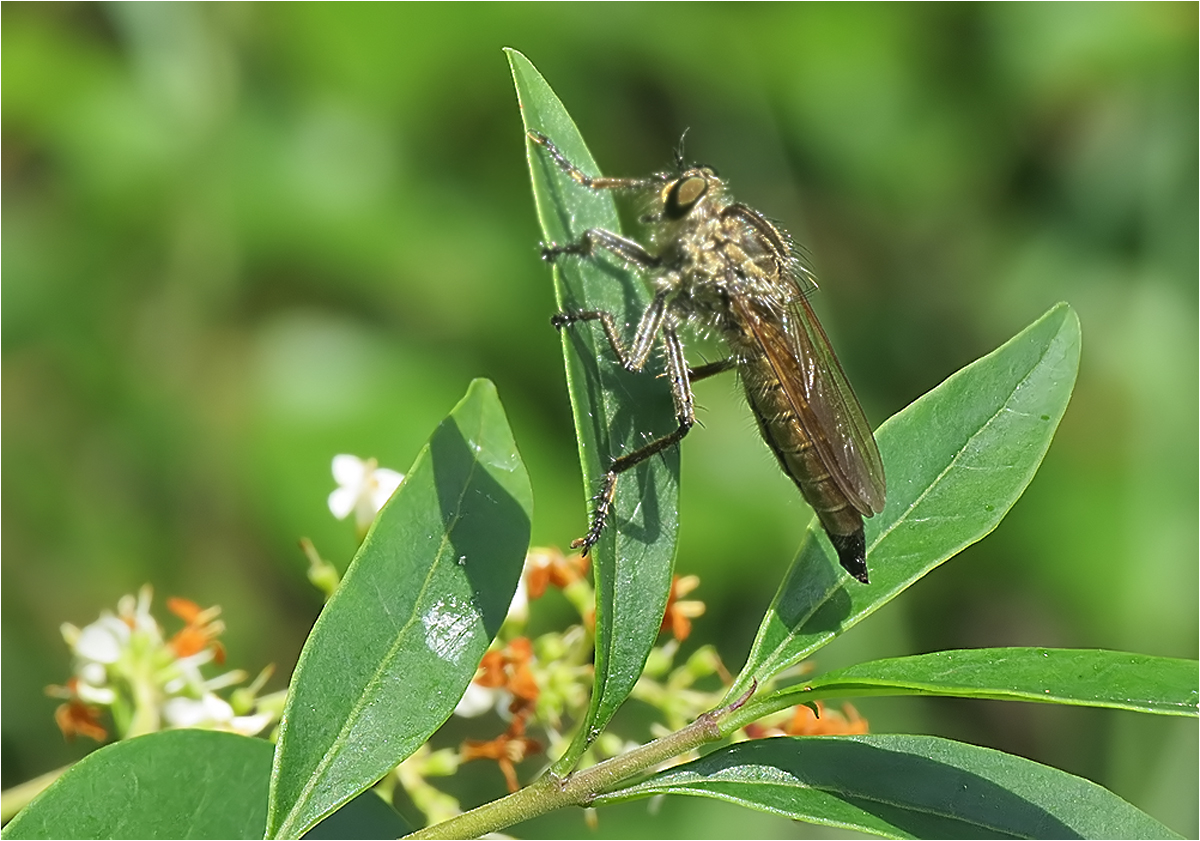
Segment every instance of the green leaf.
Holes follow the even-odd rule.
[[[311,841],[322,839],[383,839],[398,838],[413,831],[402,817],[389,806],[372,788],[360,794],[335,812],[327,817],[302,837]]]
[[[852,737],[784,737],[755,740],[726,747],[690,763],[661,773],[642,783],[598,798],[597,805],[664,794],[688,794],[715,798],[798,820],[895,838],[1178,838],[1165,826],[1102,787],[1083,778],[1007,753],[935,737],[902,735],[873,735]]]
[[[300,655],[282,721],[273,772],[268,827],[269,837],[299,837],[326,815],[368,787],[422,744],[451,714],[506,614],[519,578],[529,537],[531,502],[529,482],[492,383],[477,379],[419,454],[403,483],[380,513],[338,589],[321,614]]]
[[[228,733],[200,730],[174,730],[155,733],[107,745],[81,760],[26,806],[4,829],[4,839],[37,838],[223,838],[252,839],[263,838],[273,745],[266,741]]]
[[[591,552],[597,594],[595,686],[587,718],[571,748],[555,767],[557,773],[567,772],[629,694],[658,635],[671,581],[678,526],[679,448],[673,448],[623,474],[617,484],[614,511],[600,541]],[[676,428],[669,388],[657,377],[663,370],[657,357],[640,373],[627,372],[616,360],[599,324],[589,321],[561,331],[589,513],[610,460]],[[539,220],[547,242],[575,242],[588,227],[621,231],[612,194],[581,187],[564,174],[541,148],[527,141],[526,148]],[[635,325],[651,299],[643,282],[614,260],[557,260],[553,274],[558,309],[600,309],[612,312],[618,325]],[[576,165],[593,175],[599,172],[577,128],[547,83],[523,55],[507,49],[525,129],[542,131]]]
[[[868,662],[826,674],[811,681],[750,701],[742,717],[751,720],[776,709],[818,699],[888,695],[931,695],[1043,702],[1122,709],[1160,714],[1197,716],[1199,674],[1197,661],[1111,651],[1032,648],[997,648],[947,651]]]
[[[884,511],[865,522],[871,585],[851,581],[838,567],[831,547],[815,523],[765,617],[746,664],[726,697],[732,699],[804,658],[870,614],[947,559],[992,531],[1020,496],[1036,472],[1068,403],[1078,365],[1080,341],[1079,319],[1067,304],[1059,304],[1003,346],[959,371],[883,424],[875,434],[887,471],[888,499]]]

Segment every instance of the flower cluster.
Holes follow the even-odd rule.
[[[473,718],[493,710],[507,725],[502,733],[490,740],[466,739],[459,748],[460,761],[487,759],[496,761],[511,792],[519,788],[514,764],[548,750],[541,741],[526,734],[532,722],[544,733],[551,753],[556,755],[568,740],[562,731],[564,719],[576,720],[587,704],[587,689],[591,679],[591,635],[585,630],[594,609],[592,589],[586,578],[589,563],[580,555],[564,556],[559,550],[534,548],[527,554],[524,571],[505,624],[492,647],[484,654],[475,676],[454,712],[461,718]],[[563,632],[550,632],[533,639],[523,635],[531,600],[539,600],[551,588],[562,591],[579,612],[582,621]]]
[[[120,598],[116,614],[107,611],[82,629],[66,622],[60,629],[73,654],[73,673],[64,686],[48,686],[47,694],[65,699],[55,712],[56,721],[67,739],[80,735],[102,742],[109,734],[102,721],[102,708],[109,709],[117,737],[125,738],[171,727],[215,728],[249,735],[258,734],[277,719],[282,702],[274,706],[257,697],[272,670],[266,668],[251,685],[235,690],[227,701],[216,692],[243,682],[248,675],[238,669],[206,678],[201,672],[204,665],[224,663],[225,651],[218,638],[224,629],[219,607],[203,608],[187,599],[169,598],[167,608],[184,623],[182,628],[168,638],[151,611],[152,589],[146,584],[135,597],[130,594]]]
[[[545,548],[531,549],[506,619],[455,710],[458,719],[493,717],[500,723],[491,739],[464,738],[456,748],[433,749],[428,743],[405,760],[380,785],[385,789],[399,785],[432,823],[460,813],[458,801],[428,782],[432,778],[454,775],[462,763],[483,760],[495,762],[510,792],[519,789],[517,766],[530,757],[546,754],[551,760],[562,755],[570,741],[570,731],[585,715],[593,676],[595,597],[586,557]],[[225,662],[219,607],[203,608],[187,599],[169,598],[166,606],[184,625],[169,638],[151,612],[152,592],[148,584],[135,596],[122,597],[115,615],[108,612],[82,629],[66,623],[61,630],[74,656],[74,672],[64,687],[49,687],[49,693],[65,699],[54,715],[65,737],[85,736],[102,742],[108,736],[101,709],[109,710],[118,737],[129,737],[169,727],[200,727],[256,735],[278,720],[285,694],[257,697],[272,670],[266,669],[252,683],[222,698],[217,691],[242,683],[248,676],[237,670],[205,678],[200,668]],[[713,646],[696,648],[681,664],[675,661],[695,619],[705,614],[705,603],[688,597],[700,586],[698,576],[674,576],[660,628],[667,640],[653,649],[630,696],[658,711],[660,722],[650,727],[649,736],[659,736],[682,728],[719,703],[731,678]],[[331,512],[341,520],[353,513],[359,540],[363,539],[380,510],[403,481],[404,475],[351,455],[337,455],[331,464],[338,487],[327,498]],[[782,712],[746,727],[739,738],[867,732],[867,722],[848,704],[839,713],[817,702]],[[564,630],[526,635],[531,605],[553,591],[560,593],[579,618]],[[300,543],[310,562],[309,578],[329,599],[341,584],[338,572],[306,538]],[[590,764],[628,751],[639,744],[608,730],[593,743],[580,764]]]
[[[461,720],[492,716],[500,723],[491,739],[463,738],[456,748],[421,747],[381,782],[381,788],[400,786],[432,823],[460,813],[458,801],[429,783],[430,778],[453,775],[464,761],[495,761],[510,791],[519,789],[517,766],[530,757],[545,754],[552,760],[563,755],[570,741],[570,729],[585,716],[593,677],[595,597],[585,556],[535,547],[526,556],[524,570],[505,621],[454,711]],[[226,701],[217,691],[242,684],[248,676],[237,669],[205,678],[201,668],[225,663],[219,607],[203,608],[188,599],[168,598],[167,609],[183,623],[169,638],[151,611],[152,591],[148,584],[137,594],[121,597],[116,613],[106,612],[83,629],[64,623],[61,631],[74,656],[73,673],[64,686],[48,687],[48,693],[63,699],[54,716],[67,739],[81,735],[101,742],[109,737],[102,710],[109,710],[117,737],[126,738],[174,726],[218,729],[249,735],[260,733],[279,719],[286,693],[258,697],[272,670],[268,667],[249,685],[233,690]],[[698,647],[681,664],[675,661],[695,619],[705,614],[704,602],[687,597],[700,586],[698,576],[674,576],[660,627],[667,640],[652,649],[631,697],[657,710],[660,721],[649,728],[650,737],[679,730],[718,704],[732,679],[713,646]],[[381,509],[403,481],[404,475],[350,455],[337,455],[331,464],[338,487],[327,498],[331,512],[341,520],[354,513],[356,530],[361,541]],[[736,738],[866,733],[868,723],[848,703],[838,712],[818,702],[785,710],[746,727]],[[564,630],[526,635],[531,605],[551,592],[559,592],[579,618]],[[341,584],[338,572],[306,538],[300,543],[310,562],[309,578],[329,599]],[[606,730],[582,758],[582,767],[633,749],[638,743]]]
[[[517,768],[525,759],[545,753],[551,760],[561,755],[569,742],[569,725],[580,721],[586,710],[592,677],[594,592],[588,578],[588,560],[577,554],[565,555],[556,549],[532,548],[526,556],[524,571],[509,615],[454,712],[460,719],[495,715],[504,730],[491,739],[466,739],[455,749],[432,750],[427,746],[402,763],[390,781],[401,786],[432,823],[459,813],[458,801],[431,785],[429,778],[453,774],[461,763],[476,760],[495,761],[510,791],[519,788]],[[697,576],[674,577],[661,629],[668,638],[653,649],[632,697],[656,709],[662,722],[651,726],[650,736],[660,736],[683,727],[717,705],[731,679],[714,647],[702,646],[677,665],[680,644],[689,637],[692,620],[704,614],[704,602],[686,598],[701,584]],[[776,715],[779,724],[751,725],[737,738],[866,732],[867,723],[847,704],[842,714],[817,704],[818,713],[804,704]],[[557,589],[576,610],[580,620],[563,631],[545,633],[533,638],[524,635],[532,603]],[[599,737],[584,757],[583,766],[627,751],[639,744],[608,730]]]

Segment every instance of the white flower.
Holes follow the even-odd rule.
[[[107,671],[101,663],[95,662],[89,662],[81,665],[77,671],[77,675],[80,679],[81,685],[86,685],[90,687],[104,687],[107,682]],[[100,703],[112,703],[110,701]]]
[[[529,613],[529,597],[527,589],[523,575],[519,580],[506,617],[507,618],[519,623],[524,623],[528,621]]]
[[[124,622],[109,613],[81,630],[73,644],[73,653],[85,663],[90,662],[105,664],[115,664],[131,639],[131,630]]]
[[[215,654],[210,647],[190,656],[176,659],[173,664],[175,668],[173,676],[165,677],[171,672],[164,672],[163,689],[169,696],[190,691],[194,692],[207,693],[239,683],[248,677],[243,670],[237,669],[216,676],[210,679],[205,679],[199,668],[214,660]]]
[[[472,718],[483,714],[493,709],[500,718],[506,721],[511,720],[512,716],[510,709],[513,699],[512,693],[506,689],[487,687],[471,682],[452,714],[466,718]]]
[[[112,705],[118,699],[115,691],[109,684],[108,672],[104,665],[98,662],[85,662],[78,667],[76,675],[77,679],[74,684],[75,694],[84,702],[106,706]]]
[[[498,699],[498,690],[480,685],[472,681],[468,686],[454,711],[454,715],[470,718],[479,716],[496,706]]]
[[[61,631],[75,658],[75,674],[78,679],[77,694],[84,701],[106,705],[112,704],[116,696],[110,684],[110,669],[114,674],[121,675],[130,669],[129,657],[136,657],[136,651],[153,650],[162,643],[161,627],[150,613],[152,590],[147,584],[141,588],[137,597],[126,595],[119,600],[117,616],[105,610],[98,619],[81,629],[69,623],[62,623]]]
[[[180,697],[171,698],[163,705],[163,716],[173,727],[215,729],[228,731],[250,736],[255,735],[268,725],[272,719],[271,714],[265,713],[243,716],[236,716],[231,705],[213,693],[207,693],[199,699]]]
[[[107,734],[97,720],[95,711],[82,704],[112,707],[122,736],[135,735],[161,729],[164,719],[170,726],[215,729],[250,735],[257,734],[276,720],[277,711],[241,715],[214,692],[243,682],[247,674],[237,669],[205,679],[201,667],[215,660],[223,650],[215,639],[225,627],[217,619],[219,607],[204,609],[185,599],[171,599],[167,607],[188,624],[167,641],[161,627],[150,611],[153,593],[148,584],[135,595],[121,597],[116,615],[107,611],[83,629],[65,622],[60,629],[73,654],[74,674],[64,687],[48,687],[49,694],[69,700],[56,713],[56,721],[68,736],[80,733],[102,740]],[[255,696],[271,672],[266,670],[252,686],[244,689],[237,711],[248,712],[258,705]]]
[[[332,473],[339,486],[329,495],[328,504],[331,511],[337,519],[345,519],[351,512],[355,513],[356,525],[360,532],[364,532],[405,477],[394,470],[379,467],[374,457],[365,461],[353,455],[341,454],[334,457],[332,463]]]
[[[140,588],[136,599],[131,595],[124,595],[118,602],[118,616],[133,631],[146,633],[157,639],[161,639],[161,629],[157,621],[150,612],[150,607],[153,597],[153,589],[148,583]]]

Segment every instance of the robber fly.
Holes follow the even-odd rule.
[[[650,198],[651,208],[643,220],[649,231],[648,246],[599,227],[586,230],[576,242],[544,245],[542,257],[551,263],[566,255],[590,260],[605,250],[644,274],[654,296],[627,345],[611,313],[597,310],[562,311],[551,320],[557,328],[597,319],[622,366],[634,372],[643,369],[656,341],[661,338],[678,427],[674,431],[612,461],[602,483],[588,533],[571,544],[585,553],[597,542],[611,510],[618,475],[682,440],[696,422],[692,382],[731,369],[737,369],[761,433],[782,467],[817,514],[843,566],[857,580],[868,583],[863,519],[882,511],[885,498],[884,469],[871,429],[805,293],[816,285],[798,259],[788,235],[756,210],[734,200],[713,168],[686,163],[678,151],[675,171],[642,178],[590,177],[569,161],[545,135],[532,130],[529,135],[572,180],[585,188],[641,194]],[[730,349],[728,358],[690,369],[678,332],[682,324],[721,335]]]

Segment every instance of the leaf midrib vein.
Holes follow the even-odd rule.
[[[479,463],[479,456],[475,454],[456,503],[454,517],[443,533],[442,540],[426,575],[414,604],[414,609],[408,621],[396,633],[395,640],[373,674],[365,684],[358,701],[354,704],[344,724],[318,764],[314,768],[309,780],[302,789],[287,817],[281,824],[281,829],[299,812],[302,805],[307,802],[312,791],[323,778],[328,768],[339,754],[339,748],[343,746],[367,707],[364,701],[370,694],[370,690],[381,682],[381,676],[392,661],[405,638],[417,621],[424,598],[430,586],[434,572],[445,555],[452,531],[461,517],[462,504]],[[481,414],[479,421],[480,429],[476,441],[482,438],[483,419]]]

